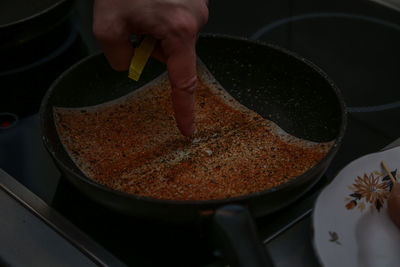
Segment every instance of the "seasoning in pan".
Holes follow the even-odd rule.
[[[229,198],[261,191],[278,186],[302,174],[323,158],[332,146],[332,142],[317,143],[297,138],[286,133],[275,124],[243,106],[228,94],[200,61],[198,68],[199,84],[195,94],[196,134],[190,138],[182,136],[175,125],[170,97],[170,87],[167,75],[163,74],[155,80],[130,94],[119,99],[96,106],[80,108],[54,108],[54,117],[58,134],[66,150],[75,163],[87,177],[110,188],[132,194],[161,199],[182,200],[205,200]]]

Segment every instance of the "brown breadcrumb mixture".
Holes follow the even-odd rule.
[[[197,133],[191,138],[183,137],[176,128],[170,98],[170,87],[166,74],[147,87],[116,101],[94,107],[76,109],[54,108],[54,116],[58,133],[65,148],[79,168],[90,178],[103,185],[132,194],[161,199],[180,200],[204,200],[228,198],[260,191],[275,187],[303,173],[321,160],[330,148],[332,143],[315,143],[282,134],[274,123],[265,120],[254,112],[243,107],[228,95],[208,74],[200,76],[195,105]]]

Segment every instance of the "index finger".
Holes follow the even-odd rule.
[[[195,116],[194,111],[194,94],[197,84],[196,57],[195,48],[195,39],[183,42],[179,41],[170,44],[174,46],[174,50],[167,56],[167,60],[166,62],[170,81],[172,89],[172,93],[171,94],[175,117],[177,125],[182,134],[186,136],[189,136],[193,134],[195,130],[194,119]]]

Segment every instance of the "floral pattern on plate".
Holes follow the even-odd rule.
[[[349,210],[353,210],[356,206],[362,213],[368,204],[372,213],[375,209],[379,212],[390,195],[393,184],[389,176],[382,172],[375,170],[369,174],[365,173],[361,176],[357,176],[352,185],[348,186],[348,189],[352,191],[350,195],[344,199],[348,203],[344,206]],[[397,169],[391,172],[394,178],[396,177]]]
[[[318,197],[314,208],[312,220],[314,232],[313,239],[314,248],[322,266],[330,267],[343,266],[367,267],[372,266],[386,267],[399,266],[400,260],[400,230],[391,220],[387,212],[387,201],[392,187],[392,183],[386,172],[381,166],[381,161],[385,162],[394,177],[399,181],[400,163],[400,146],[384,151],[366,155],[352,162],[340,171],[330,184],[324,188]]]

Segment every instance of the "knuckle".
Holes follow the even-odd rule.
[[[197,76],[193,76],[195,77],[192,77],[185,79],[182,80],[174,86],[176,89],[176,90],[190,94],[194,94],[197,84]]]
[[[177,11],[173,19],[168,19],[166,27],[167,27],[167,32],[172,35],[184,39],[188,39],[192,38],[195,39],[200,29],[207,23],[208,19],[208,8],[205,7],[198,10],[196,14],[192,14],[192,13],[185,10],[181,10]]]
[[[187,14],[185,13],[181,13],[180,15],[176,16],[176,18],[172,20],[170,20],[169,24],[170,32],[176,36],[178,36],[186,38],[191,37],[195,37],[197,34],[199,28],[197,23],[195,19]]]

